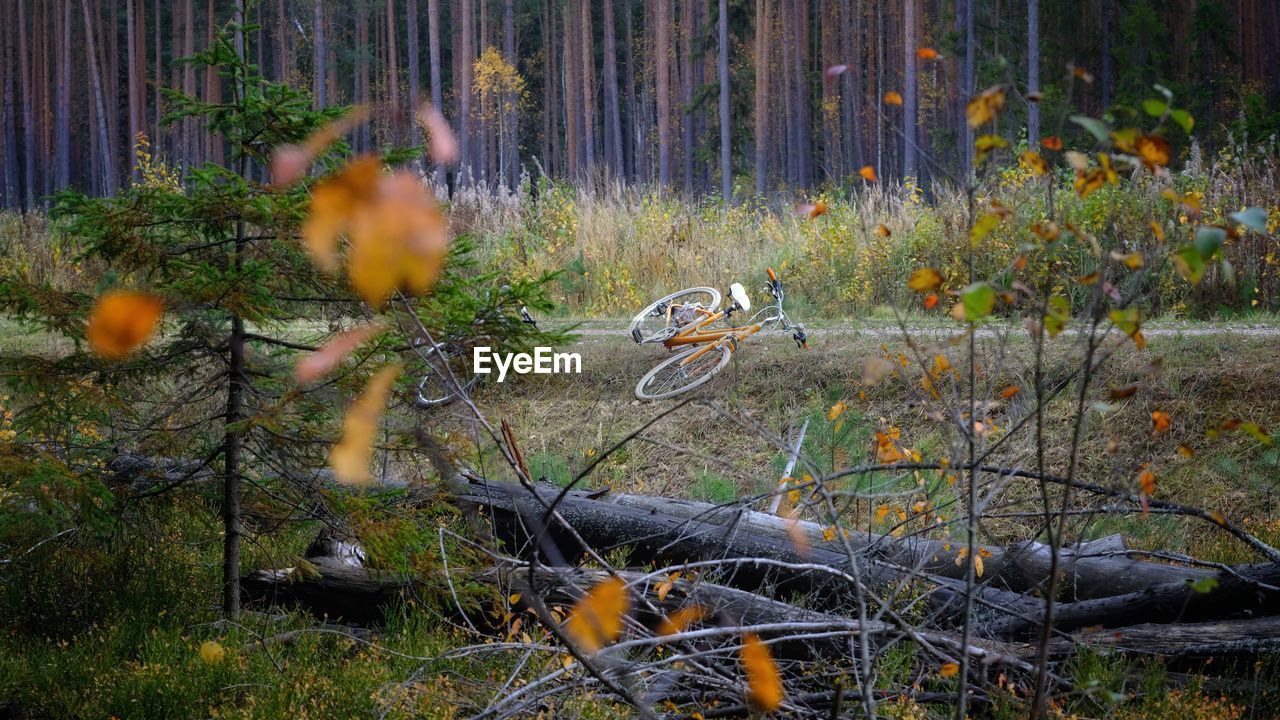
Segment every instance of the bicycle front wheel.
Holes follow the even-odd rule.
[[[696,358],[686,363],[685,361],[704,347],[694,347],[671,357],[652,369],[641,379],[636,388],[635,392],[637,399],[650,401],[673,397],[695,389],[708,381],[728,364],[732,352],[726,343],[711,348]]]
[[[709,287],[697,287],[683,290],[669,295],[653,302],[632,319],[628,331],[635,342],[640,344],[664,341],[673,335],[684,320],[698,319],[698,313],[690,311],[696,308],[713,312],[719,306],[721,298],[719,291]],[[668,322],[668,314],[674,309],[684,312],[688,317],[675,317],[676,323]]]

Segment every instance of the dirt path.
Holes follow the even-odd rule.
[[[1280,339],[1280,326],[1267,324],[1225,323],[1176,323],[1154,322],[1143,326],[1142,331],[1145,337],[1197,337],[1222,335],[1240,338]],[[886,324],[869,325],[838,325],[813,327],[808,330],[809,336],[858,336],[883,340],[901,339],[902,331],[899,327]],[[586,325],[572,331],[579,336],[627,336],[627,323],[623,321],[587,321]],[[944,337],[960,331],[957,325],[930,324],[926,325],[908,325],[907,329],[913,336]],[[1022,327],[1010,324],[986,325],[978,331],[979,337],[995,338],[1004,334],[1022,332]],[[1062,334],[1069,336],[1079,335],[1080,329],[1068,327]],[[562,326],[570,324],[554,321],[547,324]]]

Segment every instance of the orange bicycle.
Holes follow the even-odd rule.
[[[750,312],[751,303],[743,286],[737,282],[730,286],[730,303],[722,310],[718,310],[722,296],[714,288],[700,287],[679,291],[653,302],[633,318],[629,328],[630,335],[637,344],[661,343],[670,350],[678,352],[649,371],[638,383],[635,393],[640,400],[655,400],[667,398],[689,391],[705,383],[726,366],[740,342],[762,330],[776,326],[778,330],[791,333],[798,347],[808,348],[804,325],[792,323],[783,309],[784,293],[782,284],[774,270],[769,267],[766,291],[773,297],[773,302],[759,310],[740,325],[732,325],[734,314]],[[723,319],[729,327],[711,328]]]

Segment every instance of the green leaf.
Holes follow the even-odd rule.
[[[1206,267],[1205,260],[1194,246],[1186,246],[1171,254],[1170,259],[1181,276],[1193,285],[1198,284],[1202,278]]]
[[[1117,327],[1128,335],[1133,336],[1140,328],[1140,313],[1137,307],[1131,307],[1121,310],[1112,310],[1109,314],[1110,319]]]
[[[1221,228],[1209,226],[1201,226],[1196,229],[1194,241],[1195,247],[1205,261],[1212,258],[1219,250],[1226,237],[1226,231]]]
[[[1265,209],[1258,207],[1251,207],[1239,212],[1231,214],[1231,219],[1243,226],[1260,233],[1267,233],[1268,214]]]
[[[985,283],[975,283],[962,290],[961,299],[965,312],[965,320],[970,323],[975,322],[989,315],[994,308],[997,299],[995,291]]]
[[[1052,295],[1047,302],[1046,314],[1043,320],[1044,328],[1052,339],[1062,332],[1070,316],[1070,301],[1062,295]]]
[[[1251,422],[1245,422],[1240,424],[1239,429],[1255,438],[1258,442],[1269,446],[1273,444],[1273,440],[1257,423]]]
[[[1153,117],[1162,117],[1168,110],[1168,105],[1160,100],[1148,99],[1143,102],[1143,108],[1146,113]]]
[[[1103,121],[1085,116],[1076,115],[1069,118],[1074,122],[1088,130],[1100,143],[1108,143],[1110,138],[1110,128]]]
[[[1219,581],[1213,577],[1203,577],[1191,583],[1190,586],[1192,590],[1200,594],[1206,594],[1218,587]]]
[[[1180,126],[1188,135],[1192,130],[1194,126],[1194,119],[1187,110],[1180,109],[1175,109],[1170,112],[1170,119]]]

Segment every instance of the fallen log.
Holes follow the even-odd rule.
[[[1125,549],[1121,536],[1113,536],[1062,548],[1060,559],[1062,598],[1069,600],[1106,597],[1140,590],[1151,586],[1173,582],[1192,582],[1214,576],[1213,570],[1142,561],[1115,555]],[[791,520],[755,510],[739,503],[717,505],[699,501],[608,492],[604,494],[575,492],[575,496],[586,496],[617,505],[734,528],[742,532],[766,536],[785,541],[792,537]],[[955,561],[962,545],[952,542],[908,536],[899,537],[846,528],[851,547],[873,559],[920,570],[934,576],[964,579],[966,566]],[[983,544],[984,576],[991,585],[1022,593],[1039,591],[1049,576],[1050,547],[1033,542],[1007,547]],[[830,530],[817,522],[800,520],[795,523],[813,547],[843,553],[842,543],[823,536]]]
[[[540,543],[542,555],[559,554],[553,564],[573,565],[591,550],[602,553],[626,547],[634,564],[682,565],[686,563],[724,561],[724,569],[710,576],[716,583],[775,596],[807,596],[817,609],[834,612],[851,610],[856,594],[851,578],[855,564],[864,586],[886,591],[919,580],[957,592],[965,588],[962,580],[930,574],[877,559],[850,556],[827,545],[800,548],[789,538],[718,524],[605,501],[580,493],[569,493],[555,508],[563,522],[543,517],[560,490],[551,486],[538,486],[536,495],[522,486],[508,483],[476,481],[454,498],[458,503],[474,505],[492,525],[496,537],[505,542],[512,553],[519,555]],[[977,587],[978,613],[1015,614],[1038,605],[1034,598],[984,585]]]
[[[1060,604],[1054,610],[1054,629],[1063,632],[1094,626],[1113,627],[1155,623],[1184,623],[1260,616],[1280,613],[1280,563],[1268,563],[1216,574],[1212,582],[1197,586],[1184,582],[1165,583],[1127,594]],[[997,620],[989,626],[990,633],[999,637],[1024,637],[1033,634],[1044,622],[1043,600],[1036,600],[1042,606],[1033,612]]]

